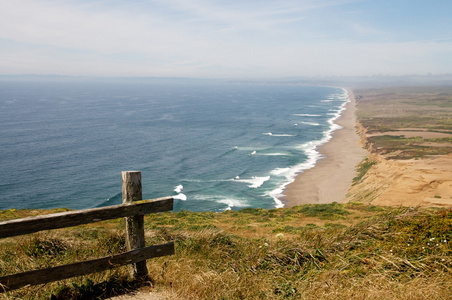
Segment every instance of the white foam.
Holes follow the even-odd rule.
[[[266,194],[273,198],[276,204],[274,205],[278,208],[284,206],[280,199],[284,197],[284,191],[287,185],[293,182],[298,174],[302,173],[306,170],[313,168],[317,162],[319,160],[323,157],[316,149],[321,143],[321,141],[310,141],[300,146],[299,149],[303,151],[307,156],[306,161],[290,168],[286,168],[276,169],[271,172],[278,176],[285,176],[286,180],[277,188]]]
[[[293,137],[296,135],[288,134],[273,134],[273,136],[278,137]]]
[[[331,132],[336,130],[344,128],[342,126],[335,123],[334,123],[330,126],[332,126],[331,128]]]
[[[227,197],[216,200],[219,203],[225,204],[229,207],[225,210],[230,209],[233,207],[247,207],[249,206],[245,201],[237,199],[229,198],[225,198]]]
[[[313,122],[308,122],[302,121],[301,123],[303,124],[315,126],[319,126],[321,124]]]
[[[280,199],[284,197],[284,191],[287,185],[293,182],[295,178],[298,174],[314,167],[319,160],[324,157],[317,151],[318,147],[329,141],[332,137],[333,132],[343,127],[339,126],[335,122],[341,115],[344,110],[346,105],[350,100],[346,90],[342,89],[344,93],[331,95],[327,99],[332,99],[332,98],[343,101],[342,105],[339,108],[334,114],[332,113],[332,118],[328,120],[330,127],[328,130],[324,131],[322,140],[310,141],[299,146],[297,148],[304,152],[307,156],[306,161],[283,171],[284,170],[275,169],[272,173],[286,176],[286,181],[282,183],[279,187],[268,193],[274,200],[276,204],[276,207],[284,207]],[[332,100],[321,100],[321,102],[331,102]],[[306,121],[301,123],[307,123]]]
[[[284,153],[262,153],[258,155],[269,156],[289,156],[292,154]]]
[[[275,208],[280,208],[284,207],[284,205],[282,201],[279,199],[282,198],[284,196],[283,191],[284,191],[284,187],[280,187],[266,194],[269,196],[273,198],[275,202]]]
[[[183,185],[179,184],[181,185],[176,186],[174,190],[176,193],[181,193],[182,189],[183,189]]]
[[[314,114],[295,114],[293,115],[300,116],[315,117],[319,117],[322,115]]]
[[[278,137],[292,137],[296,135],[288,134],[276,134],[269,132],[267,133],[263,133],[263,135],[273,136]]]
[[[176,199],[180,200],[185,201],[187,200],[187,196],[185,194],[181,193],[181,192],[183,188],[183,186],[184,185],[180,184],[174,188],[174,191],[179,194],[172,197],[175,199]]]
[[[277,168],[273,170],[272,169],[271,174],[276,176],[280,176],[284,174],[289,172],[292,169],[290,168]]]
[[[250,152],[264,150],[267,148],[259,147],[248,147],[242,146],[244,147],[238,147],[234,149],[237,149],[239,151],[247,151],[245,152],[252,151]]]
[[[257,188],[261,187],[264,183],[270,179],[270,176],[261,177],[257,177],[253,176],[252,178],[248,179],[238,179],[233,181],[244,183],[247,183],[250,188]]]
[[[225,204],[227,207],[223,210],[230,210],[235,207],[244,208],[244,207],[248,207],[250,206],[247,202],[246,200],[242,199],[231,198],[223,196],[213,195],[207,195],[197,194],[193,196],[193,200],[197,200],[206,201],[206,200],[210,201],[214,201],[218,203]]]
[[[176,199],[180,200],[185,201],[187,200],[187,196],[185,194],[181,193],[175,196],[172,197],[175,199]]]

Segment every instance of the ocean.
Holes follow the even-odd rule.
[[[211,211],[237,210],[248,207],[275,208],[284,206],[283,195],[284,188],[299,173],[314,166],[321,157],[317,148],[330,139],[333,131],[339,128],[334,122],[340,115],[349,99],[345,89],[333,87],[313,87],[290,84],[267,84],[205,80],[161,79],[113,79],[109,80],[76,78],[56,79],[0,79],[0,209],[44,209],[62,207],[77,209],[99,207],[121,203],[121,171],[137,170],[142,172],[143,200],[171,195],[175,197],[174,210]]]

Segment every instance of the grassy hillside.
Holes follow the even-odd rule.
[[[355,203],[345,205],[334,203],[322,205],[307,205],[274,210],[248,209],[218,213],[171,212],[148,216],[145,220],[147,244],[156,244],[172,240],[176,241],[176,255],[148,260],[152,285],[157,289],[164,289],[180,299],[301,299],[385,298],[414,299],[449,297],[452,291],[451,268],[452,210],[391,209]],[[3,275],[107,255],[124,250],[123,225],[121,219],[87,226],[82,226],[2,240],[0,244],[1,275]],[[27,298],[77,299],[96,298],[101,299],[143,286],[127,279],[126,266],[115,270],[35,287],[28,287],[5,294],[8,299]],[[9,210],[0,213],[1,220],[43,212]]]

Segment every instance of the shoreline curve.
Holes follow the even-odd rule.
[[[320,147],[319,152],[323,157],[314,167],[303,172],[297,175],[294,181],[286,186],[283,195],[280,199],[286,208],[304,204],[316,204],[338,202],[343,202],[348,191],[356,174],[356,167],[369,153],[359,144],[360,138],[355,128],[356,122],[356,100],[351,89],[346,88],[350,101],[346,104],[345,109],[341,115],[334,123],[343,127],[334,131],[331,139]]]

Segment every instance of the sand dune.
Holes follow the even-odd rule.
[[[349,192],[347,200],[372,203],[373,205],[394,206],[452,206],[452,155],[447,155],[421,159],[417,160],[387,160],[382,157],[377,156],[373,157],[379,162],[368,171],[362,182],[352,187]]]

